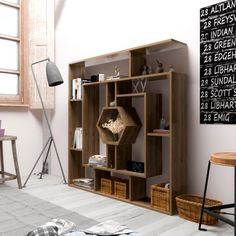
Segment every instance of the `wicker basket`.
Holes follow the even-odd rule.
[[[115,180],[114,183],[114,195],[120,198],[127,199],[129,197],[128,190],[128,180]]]
[[[113,194],[114,190],[114,182],[112,178],[101,178],[101,192],[105,193],[106,194],[111,194],[109,195]]]
[[[161,184],[152,185],[151,188],[151,203],[152,207],[162,211],[169,212],[170,208],[170,192],[169,188],[165,188],[165,183],[159,183]]]
[[[178,213],[179,216],[185,219],[195,222],[199,223],[202,203],[203,198],[195,195],[190,195],[184,194],[186,195],[181,195],[177,197],[176,196],[176,201]],[[211,225],[215,225],[218,221],[217,219],[213,217],[208,214],[204,213],[203,215],[202,224]],[[216,206],[222,205],[222,202],[216,200],[208,199],[206,197],[205,203],[205,207]]]

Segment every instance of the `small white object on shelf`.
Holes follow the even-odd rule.
[[[171,64],[169,67],[169,72],[174,72],[175,70],[173,66]]]
[[[82,129],[81,127],[77,127],[75,130],[74,137],[73,147],[77,149],[82,149]]]
[[[0,137],[3,137],[5,133],[5,129],[1,129],[1,119],[0,122]]]
[[[79,100],[77,99],[82,99],[82,79],[80,78],[76,78],[72,80],[72,99]]]
[[[110,107],[115,107],[116,105],[116,101],[114,100],[115,101],[111,101],[109,104]]]
[[[103,74],[98,74],[98,80],[100,81],[104,81],[105,79],[105,75]]]
[[[166,125],[166,121],[165,118],[161,118],[160,123],[160,129],[165,129]]]

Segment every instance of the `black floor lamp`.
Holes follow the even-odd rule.
[[[23,185],[24,188],[39,161],[47,147],[46,157],[44,162],[43,163],[42,172],[41,170],[40,179],[41,179],[44,170],[51,146],[53,144],[55,149],[56,155],[58,160],[65,184],[67,183],[65,177],[61,163],[58,152],[52,132],[48,117],[43,101],[42,97],[36,77],[33,68],[34,65],[40,63],[47,61],[46,68],[46,72],[48,84],[51,88],[52,87],[59,85],[63,83],[63,80],[61,75],[55,63],[51,62],[49,58],[48,58],[35,62],[31,64],[31,68],[33,76],[36,86],[40,100],[42,105],[43,111],[49,131],[50,136],[42,150],[32,169]]]

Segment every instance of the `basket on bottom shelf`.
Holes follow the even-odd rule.
[[[194,222],[199,223],[202,203],[203,198],[195,195],[189,195],[185,194],[177,197],[176,196],[176,201],[178,213],[179,216],[187,220],[193,221]],[[211,225],[215,225],[218,221],[217,219],[205,213],[203,215],[202,224]],[[222,205],[222,202],[218,201],[219,200],[207,199],[206,197],[205,202],[205,207],[216,206]]]
[[[128,181],[129,180],[119,179],[117,180],[115,180],[114,183],[114,195],[120,198],[127,199],[129,196]]]
[[[114,188],[114,182],[112,178],[101,178],[101,192],[107,194],[111,194],[109,195],[113,194]]]
[[[152,207],[162,211],[169,212],[170,210],[170,194],[169,185],[168,185],[164,183],[159,183],[161,184],[156,184],[151,186],[151,203]]]

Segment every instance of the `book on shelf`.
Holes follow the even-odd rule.
[[[72,180],[73,184],[75,184],[77,186],[86,188],[91,189],[92,189],[94,184],[94,180],[90,178],[76,178],[78,179],[74,179]]]
[[[104,155],[93,155],[89,157],[88,165],[89,163],[89,165],[100,166],[107,166],[107,157]]]
[[[82,79],[80,78],[76,78],[72,80],[72,99],[78,100],[82,98]]]
[[[153,129],[153,133],[159,133],[168,134],[171,132],[169,130],[165,129]]]
[[[82,149],[82,129],[81,127],[77,127],[74,132],[73,148],[80,149]]]

